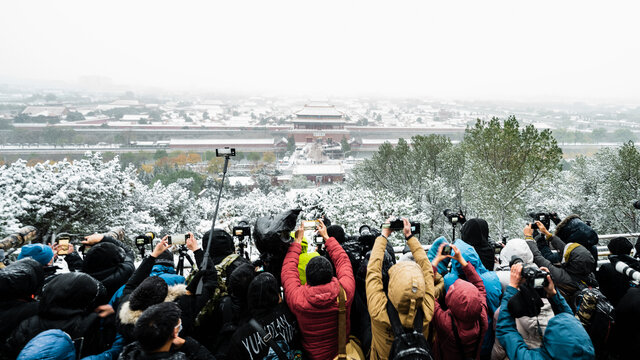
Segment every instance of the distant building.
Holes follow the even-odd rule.
[[[349,131],[345,130],[345,123],[344,114],[336,109],[335,106],[325,103],[311,103],[304,106],[304,108],[294,113],[296,117],[292,120],[293,126],[291,133],[297,143],[303,142],[308,143],[320,140],[328,142],[334,142],[339,143],[343,137],[349,138]]]
[[[318,184],[321,183],[332,183],[344,181],[345,171],[341,164],[311,164],[307,165],[299,165],[294,168],[293,172],[293,176],[304,176],[308,180]]]
[[[22,112],[22,114],[32,117],[36,117],[41,116],[55,118],[60,118],[67,115],[69,112],[68,108],[64,106],[27,106]]]

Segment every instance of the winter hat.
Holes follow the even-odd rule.
[[[254,278],[255,274],[254,268],[252,264],[241,264],[230,274],[228,280],[227,279],[229,293],[234,296],[243,301],[247,299],[247,291],[249,286],[251,282]]]
[[[60,360],[76,360],[76,350],[73,341],[69,335],[63,331],[58,329],[51,329],[42,332],[29,341],[20,353],[17,359],[20,360],[35,360],[39,359]]]
[[[232,254],[235,250],[233,239],[230,234],[223,230],[218,228],[213,230],[212,239],[212,243],[210,249],[210,256],[214,257],[218,257],[225,256]],[[209,238],[210,230],[205,232],[202,239],[202,244],[205,251],[208,247]]]
[[[343,244],[346,240],[345,236],[345,232],[344,230],[341,226],[337,225],[331,225],[327,227],[327,232],[329,237],[333,237],[337,240],[339,244]]]
[[[561,221],[556,227],[555,234],[557,236],[566,243],[576,242],[588,248],[589,248],[598,243],[598,235],[593,229],[582,221],[579,216],[574,214],[569,216]]]
[[[271,273],[263,272],[256,276],[251,282],[247,291],[249,309],[253,311],[273,309],[279,302],[279,288],[277,280]]]
[[[44,282],[44,272],[42,264],[31,258],[26,258],[12,263],[0,271],[0,300],[6,299],[29,298],[40,290]]]
[[[305,270],[308,285],[313,286],[325,284],[330,282],[333,276],[333,267],[330,261],[323,256],[316,256],[309,261]]]
[[[19,255],[18,260],[29,257],[37,261],[44,266],[47,266],[53,257],[54,255],[53,250],[48,246],[38,243],[34,244],[29,244],[22,247]]]
[[[90,248],[86,255],[83,264],[83,272],[91,274],[115,267],[123,262],[126,256],[124,249],[112,243],[106,242],[102,242]]]
[[[174,268],[175,267],[173,254],[170,250],[166,250],[158,256],[155,261],[155,265],[167,266],[170,267]]]
[[[470,245],[475,247],[484,244],[488,244],[488,238],[489,230],[487,222],[483,219],[479,218],[474,218],[465,222],[461,229],[461,237],[463,241]]]
[[[510,262],[513,256],[515,256],[522,259],[525,265],[533,264],[533,255],[526,241],[522,239],[510,239],[506,244],[500,253],[500,261],[501,265],[508,265]]]
[[[536,291],[536,290],[525,284],[522,284],[519,288],[518,293],[513,296],[509,301],[507,307],[510,314],[515,318],[519,318],[524,316],[533,317],[539,315],[542,307],[544,305],[540,296]]]
[[[414,262],[401,262],[392,266],[389,270],[388,298],[397,310],[399,314],[415,314],[418,306],[422,306],[422,300],[425,295],[425,280],[422,270],[418,264]],[[413,318],[405,320],[408,324],[413,324]]]
[[[629,255],[633,247],[632,243],[625,237],[618,237],[611,240],[607,246],[610,251],[611,255]]]
[[[168,293],[168,285],[161,277],[153,276],[145,279],[131,294],[129,301],[131,310],[146,310],[149,306],[163,302]]]

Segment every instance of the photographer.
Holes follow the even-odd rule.
[[[637,271],[640,271],[640,262],[630,256],[633,246],[627,238],[623,237],[619,237],[611,240],[607,246],[611,254],[609,263],[602,264],[596,273],[596,278],[600,286],[600,291],[604,294],[614,307],[615,307],[631,286],[630,285],[631,280],[628,276],[617,271],[615,267],[615,263],[620,261]]]
[[[136,341],[125,347],[119,359],[124,360],[171,359],[215,360],[214,356],[203,346],[195,340],[189,337],[179,336],[183,327],[181,309],[176,303],[164,302],[150,307],[143,312],[135,324],[134,333]]]
[[[510,312],[509,305],[510,300],[518,293],[518,289],[523,282],[521,274],[523,268],[521,264],[515,264],[511,268],[510,284],[503,297],[501,304],[496,331],[497,339],[505,349],[509,359],[595,359],[595,352],[591,340],[582,325],[574,316],[566,301],[556,290],[551,275],[547,275],[544,290],[555,314],[549,321],[544,334],[541,333],[542,343],[540,348],[530,349],[518,331],[513,317]],[[549,272],[545,267],[540,269]]]
[[[540,232],[548,236],[553,247],[557,249],[563,249],[562,254],[562,263],[558,265],[554,265],[542,255],[533,239],[533,231],[531,224],[527,224],[523,231],[528,244],[534,256],[534,263],[541,268],[543,267],[548,268],[560,293],[565,297],[573,309],[573,297],[579,289],[589,286],[597,286],[597,282],[592,272],[596,263],[590,252],[583,246],[577,243],[571,243],[565,244],[559,237],[551,235],[545,227],[540,221],[535,221],[540,231]]]
[[[74,249],[73,245],[68,244],[68,254],[64,257],[67,263],[70,271],[81,271],[90,275],[101,282],[105,286],[109,298],[123,285],[124,285],[135,270],[134,259],[135,261],[135,254],[131,249],[123,244],[121,240],[124,235],[122,230],[120,229],[101,234],[95,233],[86,237],[81,243],[86,246],[91,246],[82,259]]]
[[[429,335],[429,324],[433,316],[434,306],[434,271],[423,248],[411,231],[411,224],[407,219],[403,219],[403,233],[416,262],[407,261],[396,263],[389,270],[388,296],[384,289],[382,274],[383,260],[389,237],[392,231],[390,227],[383,227],[381,235],[376,239],[369,261],[367,269],[366,283],[368,308],[371,316],[372,332],[371,359],[388,359],[394,338],[386,303],[390,302],[397,312],[400,321],[404,328],[414,328],[414,321],[421,318],[423,333],[425,340]],[[386,224],[390,224],[390,218]]]
[[[298,263],[301,251],[302,230],[294,241],[289,247],[283,263],[281,277],[285,295],[285,299],[291,311],[296,315],[302,336],[302,342],[304,350],[311,359],[331,359],[337,355],[338,347],[338,304],[337,299],[342,287],[346,294],[346,333],[348,337],[350,325],[349,316],[355,290],[355,281],[348,256],[335,239],[328,236],[326,227],[320,219],[318,226],[318,233],[325,241],[325,247],[335,267],[336,276],[333,276],[334,271],[330,261],[320,255],[311,259],[306,268],[307,284],[301,285],[298,269]],[[305,228],[301,224],[300,231]]]
[[[495,252],[493,247],[489,243],[489,228],[487,222],[483,219],[477,218],[473,218],[465,221],[460,231],[462,240],[473,247],[478,254],[482,263],[487,270],[493,271],[495,262]]]

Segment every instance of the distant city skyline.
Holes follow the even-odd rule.
[[[640,26],[636,19],[640,5],[633,3],[607,3],[588,1],[517,3],[510,1],[435,3],[414,2],[336,1],[315,2],[285,1],[194,2],[180,3],[161,1],[115,1],[100,3],[81,1],[19,1],[0,4],[0,83],[66,84],[70,87],[109,87],[145,91],[178,91],[333,98],[344,96],[424,97],[471,100],[614,101],[640,103],[640,44],[636,39]]]

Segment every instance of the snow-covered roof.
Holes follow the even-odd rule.
[[[228,178],[229,182],[229,184],[233,186],[236,185],[251,186],[255,184],[254,180],[250,177],[234,176],[235,177],[230,177]]]
[[[134,121],[143,120],[141,119],[147,120],[149,117],[149,115],[131,114],[127,114],[122,117],[121,120],[126,121]]]
[[[311,164],[309,165],[298,165],[294,168],[293,173],[294,177],[296,175],[343,175],[345,172],[341,164]]]
[[[67,110],[67,108],[63,106],[28,106],[23,110],[22,114],[35,117],[36,116],[54,117],[59,116],[63,116]]]
[[[238,145],[274,145],[274,138],[245,139],[230,138],[232,139],[170,139],[170,145],[219,145],[231,146]]]
[[[334,108],[335,106],[327,104],[318,104],[314,103],[305,105],[303,109],[300,110],[295,113],[298,116],[323,116],[342,117],[343,113]]]

